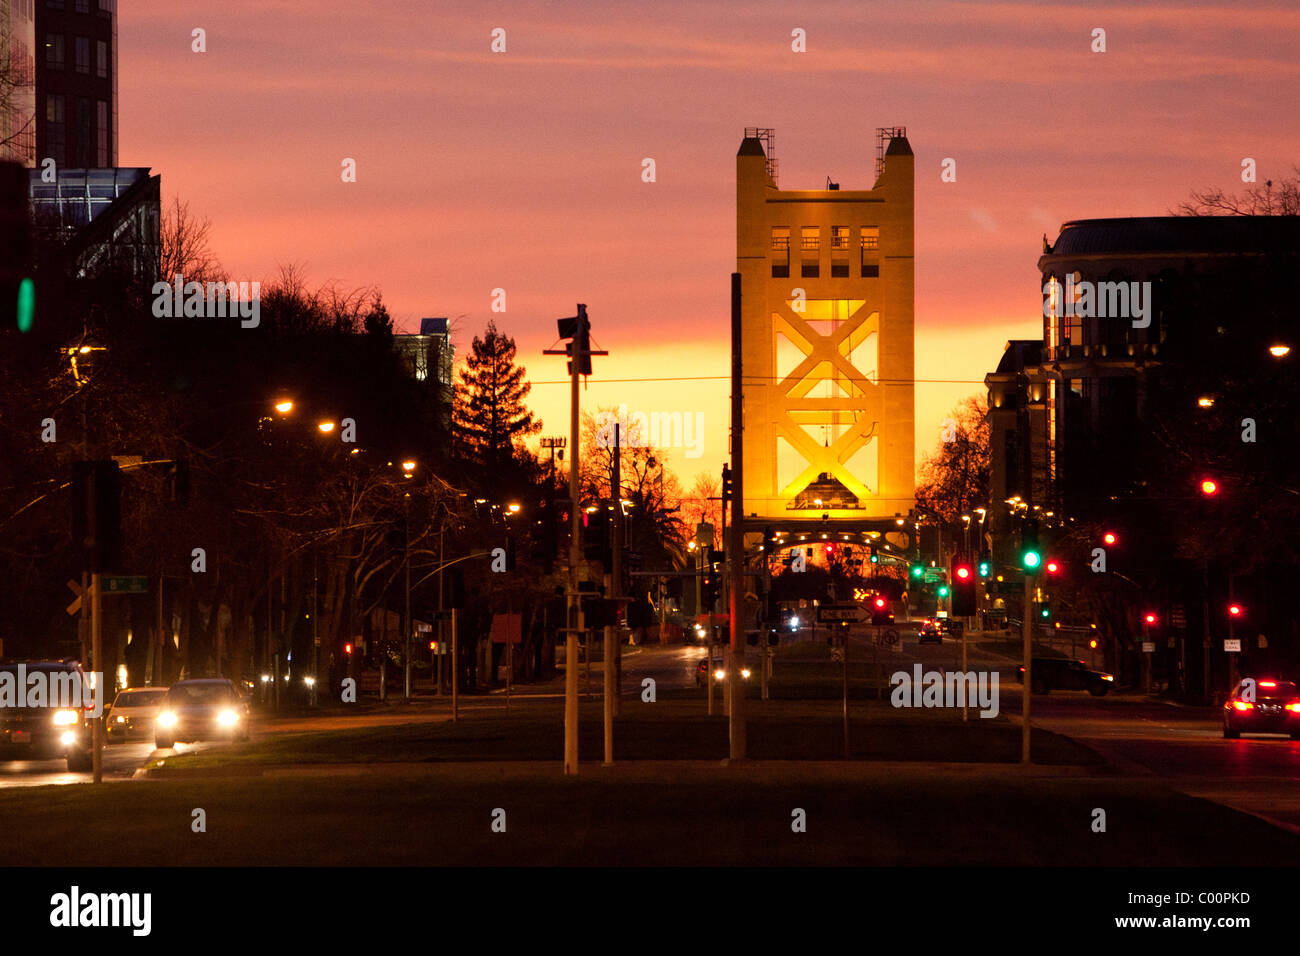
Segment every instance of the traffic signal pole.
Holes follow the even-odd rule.
[[[743,407],[741,333],[741,273],[732,273],[731,278],[731,437],[732,509],[727,548],[730,565],[730,592],[729,623],[731,635],[731,661],[729,668],[730,707],[729,712],[730,760],[743,760],[746,755],[746,738],[743,708],[744,700],[744,682],[740,674],[745,652],[744,635],[741,620],[745,590],[744,583]]]
[[[1030,727],[1032,684],[1032,633],[1033,625],[1032,614],[1033,580],[1032,575],[1025,573],[1024,578],[1022,621],[1024,674],[1022,688],[1022,740],[1021,763],[1027,765],[1031,763],[1030,738]]]
[[[568,576],[566,650],[564,774],[578,774],[578,630],[581,625],[581,610],[578,600],[578,576],[580,529],[579,506],[580,418],[579,376],[581,359],[578,353],[578,343],[575,337],[574,354],[570,364],[571,378],[571,447],[569,485],[571,524]]]
[[[105,686],[96,688],[102,702],[108,693],[107,681],[103,666],[102,589],[102,576],[98,571],[90,576],[91,589],[92,672],[96,674],[95,679],[97,686],[102,681]],[[104,718],[102,712],[99,717],[94,718],[93,727],[93,782],[97,784],[102,782],[102,752],[104,744]]]

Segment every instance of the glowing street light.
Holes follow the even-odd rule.
[[[1282,344],[1276,344],[1268,348],[1271,355],[1277,358],[1285,357],[1291,350],[1289,346]]]
[[[320,421],[317,426],[320,432],[327,434],[331,433],[335,427],[335,423],[332,421]]]
[[[293,410],[294,406],[294,402],[290,399],[284,398],[274,404],[275,410],[281,414],[287,414]]]

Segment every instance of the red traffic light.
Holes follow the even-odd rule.
[[[344,652],[347,656],[352,654],[353,646],[350,642],[344,645]]]
[[[1103,536],[1103,542],[1108,545],[1114,545],[1117,541],[1117,537],[1115,533],[1111,532],[1106,532]]]
[[[1157,620],[1156,614],[1152,613],[1146,614],[1144,619],[1147,624],[1155,624]]]
[[[885,608],[887,603],[884,597],[877,597],[874,603],[876,608],[881,609]]]
[[[1230,615],[1235,617],[1240,616],[1243,612],[1243,608],[1237,604],[1233,604],[1228,607],[1228,611]]]
[[[1097,645],[1097,641],[1094,639],[1089,641],[1089,645],[1090,649],[1096,649]]]
[[[1049,558],[1045,566],[1048,573],[1053,574],[1058,573],[1060,569],[1059,563],[1055,560]]]
[[[972,576],[973,572],[970,566],[964,565],[960,565],[956,567],[954,572],[956,577],[964,581],[968,579]]]
[[[1200,490],[1202,495],[1208,497],[1218,495],[1219,487],[1216,481],[1212,479],[1207,478],[1200,481]]]

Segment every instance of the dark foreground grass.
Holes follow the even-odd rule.
[[[312,763],[547,761],[563,759],[563,718],[558,705],[499,715],[475,713],[458,722],[429,722],[352,730],[272,736],[230,749],[164,758],[161,770],[229,766],[261,766]],[[1015,763],[1020,757],[1020,727],[1004,719],[981,719],[973,708],[966,723],[951,711],[896,711],[885,702],[855,702],[850,729],[851,752],[854,760],[1001,763]],[[705,716],[702,701],[678,700],[649,705],[625,704],[625,715],[615,721],[615,754],[619,760],[723,760],[729,753],[729,724],[725,716]],[[754,760],[832,760],[844,757],[842,717],[836,704],[767,702],[747,723],[747,754]],[[1094,752],[1064,737],[1036,729],[1033,734],[1035,760],[1046,765],[1095,765],[1102,762]],[[603,726],[599,703],[582,707],[578,749],[582,760],[603,760]]]
[[[585,767],[578,778],[563,778],[558,767],[369,767],[363,773],[271,778],[166,780],[117,784],[13,789],[0,792],[0,815],[8,824],[0,852],[1,865],[644,865],[962,865],[1106,866],[1227,865],[1257,862],[1259,845],[1281,860],[1300,852],[1300,839],[1217,805],[1179,795],[1152,781],[1094,777],[1032,777],[990,768],[959,774],[880,767],[874,776],[849,778],[814,764],[761,768],[692,765],[692,772],[620,778],[618,768]],[[1106,810],[1107,832],[1093,833],[1094,807]],[[190,829],[195,807],[206,812],[206,833]],[[806,833],[792,832],[792,813],[806,813]],[[497,809],[505,811],[506,832],[491,831]]]

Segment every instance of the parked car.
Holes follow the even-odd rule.
[[[942,644],[942,637],[939,628],[935,621],[931,619],[926,619],[922,622],[917,643],[921,644],[930,643]]]
[[[1088,668],[1083,660],[1064,658],[1032,658],[1032,693],[1045,694],[1053,690],[1086,690],[1094,696],[1104,696],[1113,685],[1113,675]],[[1017,667],[1018,678],[1022,684],[1024,680],[1024,666]]]
[[[1295,683],[1270,677],[1240,680],[1223,707],[1223,737],[1229,739],[1239,738],[1242,733],[1265,733],[1288,734],[1293,739],[1300,739],[1300,691]],[[1247,682],[1253,680],[1253,686]]]
[[[703,687],[707,678],[707,674],[712,671],[715,683],[720,683],[726,679],[724,660],[723,656],[715,656],[712,661],[712,665],[710,669],[708,658],[703,658],[698,661],[696,671],[696,687]],[[751,672],[747,666],[742,666],[741,671],[742,680],[750,680]]]
[[[85,707],[47,706],[24,707],[0,705],[0,759],[38,760],[64,758],[69,772],[85,772],[92,769],[93,723]],[[34,673],[43,673],[48,688],[52,688],[56,681],[65,686],[84,687],[87,676],[77,661],[30,661],[0,664],[0,671],[8,674],[2,679],[25,696]],[[23,669],[25,687],[18,687],[20,665]]]
[[[160,749],[171,748],[176,741],[222,740],[247,740],[249,736],[250,705],[234,683],[226,679],[194,679],[177,682],[169,688],[156,718],[155,745]]]
[[[110,742],[122,741],[132,736],[150,736],[154,734],[157,716],[169,688],[151,686],[125,689],[120,691],[106,714],[106,735]]]

